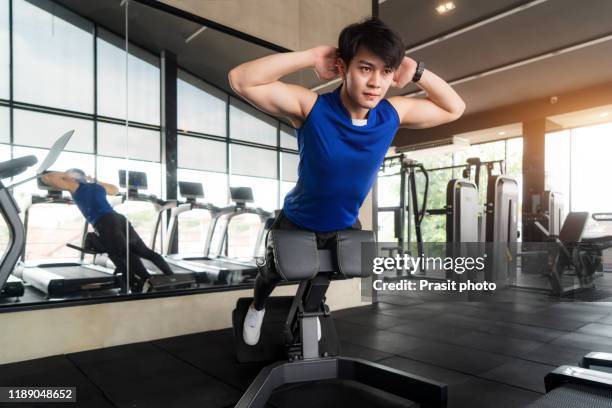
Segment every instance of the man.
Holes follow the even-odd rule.
[[[70,192],[75,203],[85,218],[95,229],[110,258],[119,270],[130,273],[130,285],[133,291],[140,292],[146,292],[148,288],[147,281],[150,275],[142,262],[141,257],[147,259],[153,263],[166,275],[172,275],[172,271],[161,255],[148,248],[134,229],[124,216],[114,211],[112,207],[106,199],[106,195],[117,195],[119,191],[115,185],[93,180],[80,169],[74,168],[63,172],[49,172],[42,176],[42,181],[53,188]],[[129,242],[129,264],[127,263],[128,247]],[[130,233],[126,236],[126,223]]]
[[[372,18],[343,29],[339,36],[338,47],[320,46],[304,51],[276,54],[245,63],[231,70],[229,80],[234,91],[260,109],[272,115],[288,119],[297,130],[300,158],[297,185],[285,198],[283,209],[271,229],[305,229],[316,233],[319,248],[327,248],[334,244],[336,231],[348,228],[360,228],[357,217],[359,209],[375,180],[379,168],[398,128],[427,128],[455,120],[462,115],[466,105],[459,96],[446,82],[405,55],[401,38],[378,19]],[[243,331],[245,342],[251,346],[258,342],[265,309],[265,300],[280,280],[279,274],[274,270],[273,252],[268,248],[264,265],[260,269],[255,283],[254,300],[245,318]],[[320,78],[328,80],[340,75],[343,84],[333,92],[321,95],[300,86],[284,83],[278,80],[284,76],[308,68],[314,68]],[[428,95],[423,99],[398,96],[384,99],[389,87],[402,88],[412,81]]]

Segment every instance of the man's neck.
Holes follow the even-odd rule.
[[[346,84],[344,84],[341,89],[340,94],[340,98],[343,105],[348,112],[352,119],[366,119],[369,112],[369,109],[364,108],[357,105],[353,101],[348,94]]]

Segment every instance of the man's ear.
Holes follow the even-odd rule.
[[[348,68],[345,63],[341,58],[337,58],[337,59],[336,63],[338,68],[338,72],[342,80],[346,80],[347,68]]]

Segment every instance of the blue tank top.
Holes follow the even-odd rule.
[[[344,229],[354,225],[357,220],[359,210],[374,182],[385,155],[399,126],[400,121],[396,110],[387,100],[383,100],[374,108],[369,111],[366,124],[362,126],[353,125],[350,115],[342,103],[340,97],[340,87],[333,92],[320,95],[303,125],[297,132],[300,159],[298,169],[298,180],[295,187],[285,196],[283,211],[289,220],[303,228],[318,232],[329,232]]]
[[[96,183],[79,183],[79,186],[76,191],[72,194],[73,200],[87,221],[93,225],[104,215],[114,211],[106,198],[106,192],[103,186]]]

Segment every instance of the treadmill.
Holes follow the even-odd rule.
[[[70,140],[75,130],[71,129],[56,141],[37,170],[35,176],[27,178],[8,187],[3,184],[1,180],[19,175],[28,168],[37,163],[36,157],[32,155],[14,159],[0,163],[0,213],[7,225],[9,238],[6,249],[0,260],[0,298],[19,297],[24,294],[24,285],[22,280],[13,275],[21,270],[22,264],[19,268],[15,268],[24,252],[26,240],[24,226],[19,216],[20,210],[11,194],[13,187],[39,177],[54,163],[61,152]]]
[[[258,271],[254,258],[263,241],[266,220],[271,217],[271,213],[258,208],[247,207],[245,202],[253,202],[252,190],[247,187],[230,187],[231,197],[236,204],[222,208],[218,208],[209,204],[198,203],[196,199],[205,197],[201,183],[179,182],[179,192],[187,200],[171,211],[167,234],[168,239],[163,247],[163,252],[167,257],[167,261],[172,264],[194,269],[204,268],[209,276],[218,283],[240,283],[255,277]],[[194,209],[204,209],[211,212],[211,221],[201,253],[197,254],[186,254],[174,253],[172,246],[178,238],[178,227],[180,214]],[[227,257],[228,236],[227,232],[229,224],[234,217],[246,213],[256,214],[260,217],[261,224],[252,258],[242,260]]]
[[[98,265],[86,263],[80,260],[25,260],[25,244],[21,256],[24,263],[24,268],[15,271],[16,275],[24,281],[46,294],[48,298],[55,297],[62,297],[68,294],[82,291],[111,289],[119,287],[119,280],[112,270]],[[53,190],[38,178],[38,187],[42,190],[47,190],[47,195],[41,196],[32,196],[32,202],[25,211],[24,222],[27,242],[28,223],[31,210],[33,206],[42,204],[65,205],[74,205],[73,199],[62,196],[62,192]]]

